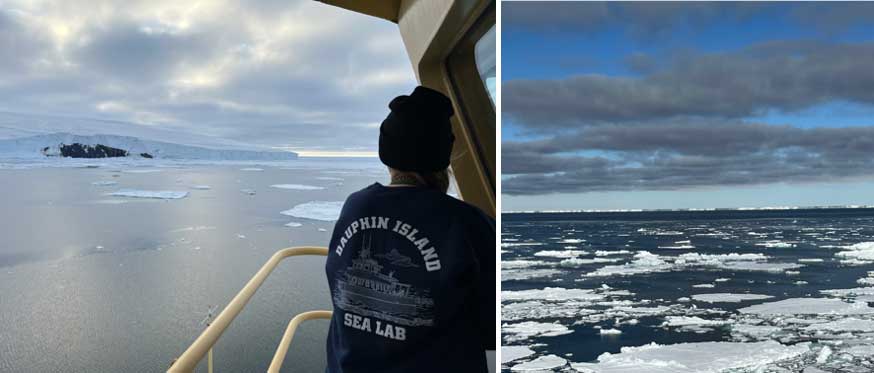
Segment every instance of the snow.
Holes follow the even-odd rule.
[[[863,263],[874,263],[874,242],[863,242],[842,247],[843,251],[834,254],[839,257],[848,258],[854,260],[860,264]]]
[[[511,368],[511,371],[548,371],[567,365],[567,360],[555,355],[547,355],[545,356],[541,356],[534,360],[516,365]]]
[[[324,187],[308,185],[298,184],[274,184],[269,187],[280,189],[299,190],[320,190],[325,189]]]
[[[768,299],[773,297],[768,295],[754,294],[743,294],[721,293],[711,293],[707,294],[698,294],[692,295],[692,299],[703,302],[712,303],[735,303],[744,301]]]
[[[501,346],[501,364],[504,364],[510,362],[533,355],[535,352],[526,346]]]
[[[796,246],[796,245],[792,243],[784,242],[777,240],[772,240],[754,244],[757,246],[762,246],[768,248],[792,248]]]
[[[504,324],[501,328],[502,334],[505,334],[504,339],[509,342],[522,341],[534,337],[550,337],[564,335],[574,332],[565,326],[557,323],[544,323],[533,321],[526,321],[521,323],[511,324]]]
[[[807,353],[810,349],[810,343],[801,343],[789,346],[772,341],[750,343],[726,342],[710,342],[684,343],[669,345],[659,345],[654,343],[637,347],[622,347],[618,354],[605,353],[599,356],[597,363],[572,363],[571,367],[581,372],[609,373],[668,373],[719,372],[730,369],[755,369],[777,361],[788,359]]]
[[[188,196],[188,191],[158,191],[142,190],[124,189],[109,194],[107,195],[119,197],[139,198],[162,199],[181,199]]]
[[[60,154],[59,145],[77,143],[85,145],[95,145],[99,144],[128,151],[131,157],[140,158],[140,153],[147,153],[158,159],[222,160],[288,160],[298,158],[296,153],[279,151],[236,144],[232,148],[225,144],[203,142],[199,145],[185,145],[174,143],[149,140],[135,137],[106,134],[96,134],[82,135],[63,132],[57,132],[33,136],[4,139],[0,139],[0,158],[27,158],[46,159],[42,149],[49,148],[46,154]]]
[[[515,291],[501,291],[501,301],[543,300],[550,301],[585,300],[599,300],[604,299],[603,295],[594,293],[594,291],[587,289],[577,289],[555,288],[549,287],[542,289]]]
[[[551,250],[545,250],[541,251],[535,253],[534,256],[548,257],[561,258],[575,258],[579,256],[586,255],[589,253],[582,250],[565,250],[561,251]]]
[[[831,315],[851,315],[874,314],[874,309],[862,302],[854,303],[845,302],[837,299],[823,298],[792,298],[779,301],[766,303],[742,308],[738,310],[742,314],[755,314],[761,316],[778,316],[808,314]]]
[[[646,273],[670,271],[673,266],[663,260],[659,256],[646,251],[639,251],[634,257],[635,261],[620,265],[612,265],[603,267],[588,273],[584,276],[590,277],[609,276],[617,275],[624,276]]]
[[[339,217],[343,205],[343,201],[312,201],[297,205],[290,209],[280,212],[283,215],[301,218],[324,221],[336,221]]]
[[[709,320],[698,317],[692,316],[667,316],[665,322],[660,326],[675,326],[673,327],[682,326],[719,326],[724,325],[729,323],[729,321],[723,320]]]
[[[842,332],[851,331],[870,332],[874,332],[874,320],[868,320],[849,317],[850,318],[845,318],[834,321],[810,325],[804,328],[804,330],[809,331]]]

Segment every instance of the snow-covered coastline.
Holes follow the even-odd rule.
[[[130,154],[127,158],[140,158],[142,154],[147,154],[155,159],[174,160],[232,161],[283,161],[297,159],[297,153],[286,151],[278,151],[265,148],[252,147],[247,149],[239,148],[233,148],[220,145],[213,147],[195,146],[143,139],[135,137],[102,134],[92,135],[79,135],[63,132],[7,139],[0,139],[0,159],[12,161],[42,160],[55,157],[47,157],[46,154],[59,154],[58,148],[62,144],[102,145],[123,150]]]

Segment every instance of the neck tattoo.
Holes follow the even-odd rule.
[[[391,185],[409,185],[416,186],[422,183],[414,176],[406,174],[396,174],[391,177]]]

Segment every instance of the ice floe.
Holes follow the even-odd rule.
[[[773,296],[758,294],[744,294],[722,293],[709,293],[707,294],[696,294],[691,296],[693,300],[710,303],[735,303],[744,301],[768,299],[773,298]]]
[[[526,321],[521,323],[509,324],[503,324],[501,330],[504,335],[504,340],[508,342],[515,342],[525,340],[534,337],[550,337],[568,334],[574,332],[565,326],[558,323],[545,323],[533,321]]]
[[[301,218],[324,221],[336,221],[339,217],[343,205],[343,201],[312,201],[297,205],[290,209],[280,212],[283,215]]]
[[[301,227],[302,225],[301,223],[295,222],[291,222],[284,224],[284,226],[289,227]]]
[[[874,314],[874,308],[869,307],[867,303],[859,302],[846,302],[838,299],[824,298],[792,298],[779,301],[771,302],[751,306],[739,309],[738,312],[746,314],[755,314],[761,316],[777,316],[810,314],[829,315],[851,315]]]
[[[326,188],[319,186],[317,186],[299,184],[274,184],[269,187],[280,189],[295,190],[322,190]]]
[[[610,329],[600,329],[599,332],[600,335],[617,335],[622,334],[622,331],[618,329],[612,328]]]
[[[119,197],[139,198],[160,199],[181,199],[188,196],[188,191],[156,191],[144,190],[125,189],[110,193],[107,195]]]
[[[580,250],[560,250],[562,251],[554,250],[546,250],[542,251],[539,251],[534,254],[534,256],[546,257],[563,258],[575,258],[580,256],[590,254],[586,251]]]
[[[535,352],[526,346],[501,346],[501,363],[504,364],[533,355]]]
[[[842,251],[836,253],[835,255],[839,257],[848,258],[848,259],[841,262],[845,262],[848,264],[863,264],[874,263],[874,242],[862,242],[851,245],[842,247]]]
[[[622,347],[618,354],[605,353],[599,356],[597,363],[571,363],[571,367],[580,372],[607,373],[669,373],[720,372],[730,369],[750,368],[754,369],[761,368],[771,363],[796,357],[810,351],[810,343],[801,343],[787,346],[773,341],[747,343],[731,342],[705,342],[662,345],[653,343],[637,347]]]
[[[91,183],[92,185],[97,186],[111,186],[116,185],[119,183],[117,181],[105,180],[103,181],[96,181]]]
[[[257,172],[265,171],[264,170],[263,168],[252,167],[248,167],[246,168],[239,169],[242,171]]]
[[[190,186],[191,189],[200,190],[210,190],[211,188],[211,186],[207,185],[194,185]]]
[[[531,361],[515,365],[511,367],[511,371],[540,371],[538,372],[550,371],[556,368],[564,367],[567,363],[567,360],[555,355],[545,355]]]

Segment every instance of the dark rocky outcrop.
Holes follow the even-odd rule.
[[[101,144],[93,145],[85,145],[77,143],[74,143],[69,145],[65,144],[59,145],[60,154],[62,157],[81,158],[100,158],[123,157],[127,156],[128,152],[124,150],[107,146]]]

